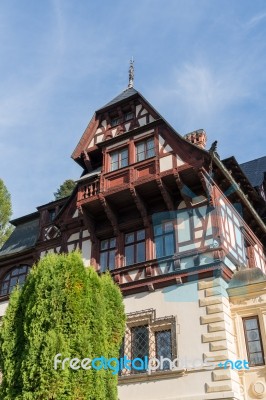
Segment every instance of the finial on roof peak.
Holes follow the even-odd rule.
[[[130,61],[129,72],[129,79],[128,88],[133,88],[134,84],[134,64],[133,55]]]

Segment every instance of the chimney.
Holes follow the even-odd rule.
[[[199,129],[199,130],[194,131],[185,135],[184,138],[188,141],[197,146],[203,149],[205,148],[207,140],[207,137],[206,133],[203,129]]]

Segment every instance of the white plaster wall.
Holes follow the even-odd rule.
[[[5,313],[8,305],[8,301],[3,301],[5,302],[1,302],[0,305],[0,317],[2,317]]]

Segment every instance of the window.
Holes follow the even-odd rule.
[[[125,237],[125,265],[130,265],[141,262],[145,261],[145,230],[143,229],[144,230],[139,230],[135,232],[126,234]]]
[[[247,351],[249,364],[251,366],[257,366],[265,364],[263,352],[262,342],[260,330],[259,325],[259,321],[257,316],[247,318],[243,318],[244,329],[246,342]]]
[[[120,117],[116,117],[112,119],[111,122],[111,126],[113,127],[120,124],[122,121],[122,119]]]
[[[14,268],[6,274],[1,284],[0,292],[0,296],[4,296],[9,294],[11,293],[13,289],[17,284],[21,286],[23,284],[30,269],[31,268],[27,265],[22,265]]]
[[[134,115],[133,112],[129,112],[125,113],[124,117],[124,121],[127,121],[133,119]]]
[[[154,227],[155,244],[156,254],[156,258],[159,258],[165,256],[173,255],[175,252],[175,241],[174,226],[173,222],[169,221],[168,221]]]
[[[56,214],[56,210],[54,209],[50,209],[49,211],[48,209],[49,218],[49,222],[52,222],[55,218]]]
[[[145,369],[146,364],[145,362],[147,358],[168,359],[172,362],[176,357],[176,321],[174,316],[168,316],[160,318],[156,318],[156,314],[154,309],[149,309],[138,312],[134,312],[127,315],[127,326],[125,336],[120,351],[120,357],[126,356],[131,362],[131,370],[123,369],[120,375],[123,377],[131,374],[144,373],[148,373]],[[164,360],[162,365],[154,372],[158,372],[170,369],[170,364],[168,360]],[[138,359],[132,365],[132,361],[137,358]]]
[[[111,166],[110,170],[113,171],[118,170],[116,169],[122,168],[128,165],[128,149],[126,148],[124,148],[110,153],[111,162]]]
[[[100,262],[101,272],[103,272],[107,270],[113,270],[115,266],[115,262],[116,242],[116,238],[112,238],[101,241],[100,246]]]
[[[137,162],[142,161],[155,155],[154,144],[154,139],[152,138],[150,138],[143,141],[136,143],[136,160]]]

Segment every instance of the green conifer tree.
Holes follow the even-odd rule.
[[[57,353],[63,354],[61,359],[68,357],[72,358],[117,357],[124,332],[125,318],[122,296],[120,290],[113,282],[109,275],[100,277],[92,268],[85,269],[79,253],[72,253],[68,255],[60,255],[50,254],[43,258],[31,271],[23,288],[16,288],[11,296],[10,301],[0,332],[0,365],[3,375],[3,380],[0,391],[0,400],[117,400],[117,376],[104,369],[99,371],[91,369],[87,370],[82,369],[74,370],[68,367],[63,370],[61,364],[54,370],[54,358]]]

